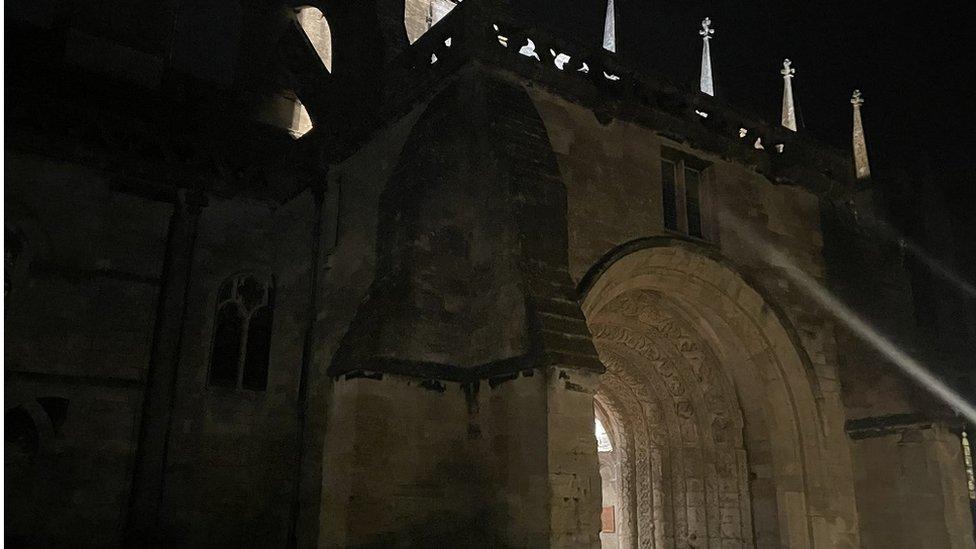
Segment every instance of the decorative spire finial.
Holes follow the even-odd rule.
[[[704,37],[704,40],[708,40],[712,37],[710,36],[715,33],[715,30],[710,28],[711,22],[710,18],[706,17],[702,22],[702,30],[698,33]]]
[[[797,131],[797,125],[795,113],[795,106],[792,89],[791,80],[794,76],[796,70],[791,67],[792,63],[789,59],[784,59],[783,64],[783,69],[779,72],[783,75],[784,81],[784,91],[782,107],[782,125],[787,128],[793,131]]]
[[[786,78],[792,78],[795,73],[795,69],[791,68],[792,61],[787,58],[783,62],[783,68],[780,72]]]
[[[607,7],[604,32],[603,47],[606,50],[615,53],[616,49],[615,30],[615,10],[613,0],[608,0]]]
[[[699,32],[703,39],[703,44],[701,66],[700,88],[701,92],[714,97],[714,91],[709,42],[716,30],[710,28],[711,22],[710,18],[707,17],[701,22],[702,28]]]
[[[864,104],[864,100],[859,90],[855,89],[853,93],[850,101],[853,107],[853,147],[856,176],[859,180],[870,178],[870,169],[867,152],[865,137],[863,129],[860,107]]]

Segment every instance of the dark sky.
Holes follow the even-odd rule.
[[[873,171],[879,180],[892,168],[915,170],[927,164],[947,195],[955,218],[976,228],[972,211],[976,203],[976,139],[974,133],[976,122],[976,32],[976,21],[967,21],[974,0],[925,1],[787,0],[616,0],[618,16],[617,31],[618,53],[690,86],[697,86],[701,53],[700,20],[709,15],[717,32],[711,44],[717,96],[772,123],[779,119],[783,83],[778,71],[785,56],[791,58],[797,71],[794,86],[802,130],[843,149],[850,148],[851,114],[850,96],[854,88],[860,88],[866,100],[863,112]],[[588,21],[578,31],[582,36],[601,31],[605,0],[587,0],[574,6],[575,18]],[[567,0],[537,3],[562,7]]]

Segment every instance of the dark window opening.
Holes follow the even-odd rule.
[[[669,161],[663,160],[661,165],[662,175],[662,202],[665,228],[672,230],[678,230],[677,215],[676,169],[676,165]]]
[[[272,321],[272,312],[270,307],[261,307],[252,316],[250,320],[247,339],[247,347],[243,371],[242,388],[254,390],[265,390],[267,385],[267,379],[270,354],[270,345]]]
[[[212,385],[234,387],[237,382],[237,373],[240,351],[242,321],[236,303],[227,303],[220,308],[217,317],[217,324],[214,341],[210,379]]]
[[[218,305],[215,323],[209,378],[209,384],[213,386],[262,391],[267,389],[273,316],[273,286],[262,282],[251,274],[236,275],[224,283],[218,292]]]
[[[684,152],[666,147],[661,147],[661,172],[663,223],[665,230],[678,232],[699,239],[704,239],[706,231],[703,209],[703,189],[708,163]]]
[[[693,237],[702,238],[700,199],[700,172],[696,170],[686,167],[684,171],[686,195],[685,195],[688,230],[688,234]]]

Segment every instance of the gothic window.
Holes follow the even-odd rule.
[[[404,22],[409,41],[412,44],[450,12],[457,4],[459,0],[405,0]]]
[[[222,284],[219,290],[216,309],[214,335],[209,376],[209,385],[213,386],[262,391],[266,389],[267,383],[273,317],[274,297],[273,284],[263,282],[252,273],[244,273],[231,277]]]
[[[661,171],[663,224],[665,229],[681,233],[700,239],[704,239],[702,208],[702,189],[706,164],[695,158],[680,152],[669,149],[662,149]]]
[[[326,18],[320,10],[314,7],[306,6],[296,9],[296,15],[297,20],[326,69],[330,72],[332,71],[332,56],[331,33],[330,27]]]

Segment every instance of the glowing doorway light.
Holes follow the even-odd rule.
[[[903,351],[843,303],[828,290],[807,274],[784,254],[773,247],[771,243],[764,241],[735,216],[726,210],[719,212],[724,221],[769,264],[782,268],[785,275],[791,279],[800,289],[817,302],[862,339],[872,346],[906,374],[936,397],[944,402],[972,423],[976,423],[976,408],[926,369],[923,365]]]
[[[613,446],[609,436],[601,421],[597,418],[595,421],[595,435],[597,440],[598,452],[609,452],[613,451]]]

